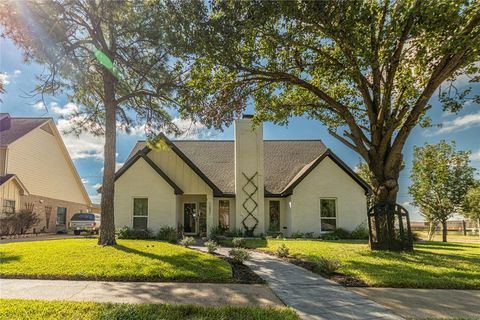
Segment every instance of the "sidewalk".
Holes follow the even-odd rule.
[[[301,318],[306,320],[349,319],[403,319],[383,306],[358,294],[348,290],[334,282],[324,278],[307,270],[266,254],[251,251],[251,258],[245,263],[257,274],[264,279],[276,295],[288,306],[294,308]],[[223,255],[228,255],[228,248],[220,248],[218,252]],[[207,251],[205,247],[195,247],[200,250]]]
[[[407,317],[418,318],[443,318],[447,317],[458,318],[476,318],[480,319],[480,290],[458,290],[436,289],[414,289],[392,288],[351,288],[351,291],[361,294],[381,304],[390,308],[396,312]]]
[[[76,281],[54,280],[0,279],[0,299],[29,299],[52,300],[85,301],[120,303],[147,303],[170,304],[231,305],[279,305],[283,306],[283,304],[266,285],[215,283],[187,283],[125,282]]]

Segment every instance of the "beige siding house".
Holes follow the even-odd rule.
[[[115,191],[115,227],[149,228],[155,231],[164,226],[173,226],[187,234],[198,235],[208,234],[213,226],[232,231],[241,230],[248,235],[259,235],[268,233],[290,235],[294,232],[310,232],[315,235],[343,228],[351,231],[366,220],[368,186],[353,171],[319,140],[263,140],[263,126],[253,129],[251,120],[248,116],[235,121],[235,140],[231,141],[170,140],[163,136],[166,145],[159,150],[151,150],[143,140],[137,143],[123,167],[116,174]]]
[[[86,212],[92,210],[92,204],[52,118],[28,118],[12,117],[8,114],[2,113],[0,117],[0,183],[0,202],[2,206],[2,212],[26,209],[31,209],[40,216],[41,222],[35,227],[36,231],[60,232],[65,230],[72,215],[77,212]]]

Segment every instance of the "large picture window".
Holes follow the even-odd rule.
[[[229,227],[230,206],[230,201],[228,200],[219,200],[219,227],[225,230],[227,230]]]
[[[332,231],[336,230],[337,224],[337,216],[336,199],[320,199],[320,209],[321,227],[321,231]]]
[[[134,198],[133,205],[133,228],[136,229],[140,229],[144,230],[147,229],[148,221],[148,198]]]
[[[56,224],[59,225],[66,225],[66,218],[67,208],[63,207],[58,207],[57,209],[57,213]]]

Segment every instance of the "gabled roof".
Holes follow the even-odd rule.
[[[116,172],[115,177],[115,182],[119,178],[134,164],[140,159],[142,159],[147,162],[148,165],[153,169],[173,188],[175,194],[183,194],[182,189],[175,184],[152,160],[146,156],[143,150],[138,150],[133,156],[129,158],[123,166]],[[99,188],[97,192],[101,192],[101,188]]]
[[[15,181],[22,191],[22,192],[24,195],[28,195],[29,193],[25,186],[23,184],[18,177],[14,174],[5,174],[7,175],[0,176],[0,186],[10,181]]]
[[[265,187],[265,196],[279,196],[298,179],[303,179],[302,174],[320,158],[328,150],[321,140],[265,140],[264,145]],[[208,184],[213,186],[214,192],[217,196],[234,194],[235,190],[234,179],[235,175],[234,160],[234,142],[222,140],[171,140],[164,139],[182,159]],[[145,141],[138,141],[127,159],[126,165],[139,151],[146,153],[150,151],[146,145]]]
[[[45,118],[15,117],[11,117],[6,113],[0,113],[0,145],[5,146],[10,144],[22,137],[34,129],[40,126],[50,120],[52,118]]]

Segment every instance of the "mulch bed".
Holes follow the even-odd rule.
[[[259,250],[255,250],[255,251],[273,256],[274,256],[285,261],[301,267],[319,275],[323,277],[336,282],[343,286],[348,287],[370,287],[367,283],[362,280],[349,275],[347,275],[340,273],[327,274],[318,269],[317,265],[313,262],[305,260],[292,257],[280,258],[272,252],[265,251]]]
[[[218,257],[229,263],[231,265],[234,282],[244,284],[265,284],[266,282],[260,277],[256,274],[247,266],[243,264],[233,263],[233,259],[220,255],[216,254],[214,255]]]

